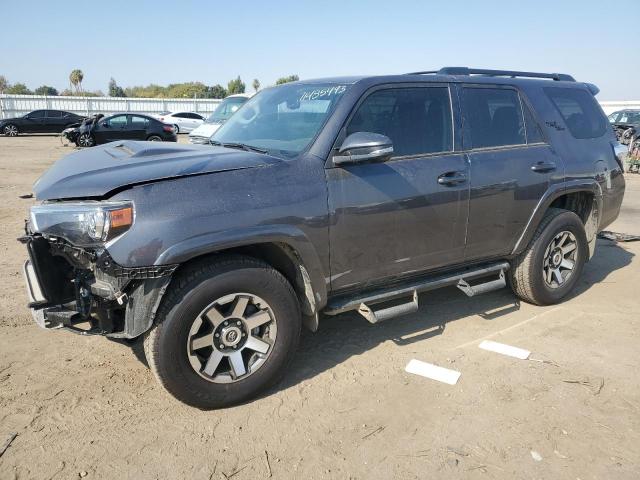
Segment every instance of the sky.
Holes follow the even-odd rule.
[[[453,66],[569,73],[578,80],[597,84],[601,90],[598,100],[640,100],[640,62],[615,39],[619,34],[626,42],[630,31],[640,39],[637,28],[626,29],[615,2],[560,0],[499,1],[487,0],[427,1],[388,0],[348,1],[325,0],[318,2],[273,0],[232,2],[189,0],[167,2],[162,0],[109,0],[105,2],[59,2],[23,0],[19,2],[2,1],[0,72],[10,83],[23,82],[32,90],[45,83],[61,90],[69,86],[68,75],[74,67],[84,71],[84,89],[106,91],[110,76],[121,86],[174,83],[192,81],[224,85],[239,74],[249,88],[255,77],[265,86],[273,84],[278,77],[297,73],[303,79],[345,75],[391,74]]]

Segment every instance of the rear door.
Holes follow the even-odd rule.
[[[135,115],[129,115],[129,123],[127,129],[127,139],[142,140],[146,140],[147,134],[147,129],[149,125],[150,120],[146,117]]]
[[[46,131],[50,133],[60,133],[64,129],[64,125],[63,112],[58,110],[46,110],[45,127]]]
[[[546,142],[538,123],[527,102],[514,87],[501,85],[463,85],[460,89],[464,122],[464,143],[469,155],[471,183],[467,240],[465,259],[470,260],[507,255],[511,252],[537,204],[544,194],[553,178],[563,174],[561,161]]]
[[[390,86],[375,89],[364,96],[338,138],[339,145],[347,135],[357,132],[371,132],[385,135],[393,141],[394,157],[383,163],[371,163],[337,166],[327,169],[330,214],[331,284],[333,290],[367,286],[394,277],[406,276],[463,261],[468,202],[468,165],[464,153],[458,151],[454,133],[450,90],[447,84],[420,84],[406,87]]]

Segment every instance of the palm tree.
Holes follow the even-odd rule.
[[[79,69],[75,69],[70,73],[69,78],[70,82],[73,87],[75,87],[77,93],[82,93],[82,83],[84,76],[83,71]]]
[[[259,90],[260,86],[260,81],[258,79],[254,79],[252,85],[253,87],[256,92]]]

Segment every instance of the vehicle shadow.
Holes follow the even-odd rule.
[[[448,323],[471,315],[478,315],[485,321],[498,321],[502,317],[520,309],[520,304],[509,288],[472,298],[468,298],[455,287],[451,287],[420,295],[420,309],[416,313],[392,319],[377,325],[371,325],[357,313],[351,312],[332,317],[321,317],[319,331],[315,333],[303,332],[298,351],[284,379],[265,395],[288,388],[311,378],[343,362],[352,356],[361,354],[390,339],[400,348],[444,333]],[[599,240],[595,256],[585,266],[581,279],[570,298],[583,294],[594,284],[602,282],[613,272],[630,264],[634,254],[613,242]]]

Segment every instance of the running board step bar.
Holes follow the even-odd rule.
[[[494,264],[468,269],[415,281],[395,288],[375,290],[359,297],[339,297],[330,302],[324,312],[328,315],[336,315],[348,311],[356,310],[373,324],[402,315],[412,313],[418,310],[418,293],[432,290],[448,286],[456,286],[469,297],[506,287],[505,273],[510,267],[509,262],[500,262]],[[389,307],[375,310],[370,306],[403,298],[410,297],[409,301]],[[471,286],[468,282],[475,279],[496,274],[500,275],[497,279]]]
[[[418,301],[418,294],[416,290],[414,290],[412,300],[409,302],[378,310],[374,310],[365,303],[361,303],[357,311],[368,321],[373,324],[392,318],[416,312],[419,308]]]
[[[498,279],[472,286],[462,278],[459,280],[456,286],[469,297],[485,293],[503,288],[506,286],[506,282],[504,272],[504,270],[500,270],[499,277]]]

